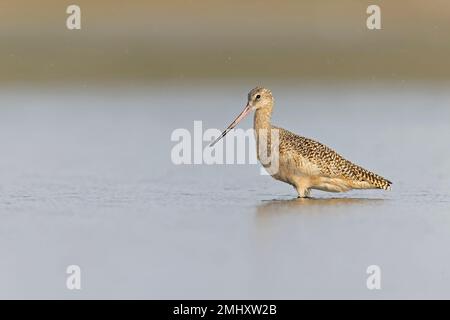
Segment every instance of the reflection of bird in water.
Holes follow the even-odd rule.
[[[255,111],[254,122],[255,134],[258,148],[257,152],[258,158],[263,165],[274,178],[292,185],[297,191],[299,198],[309,197],[311,188],[331,192],[341,192],[353,189],[380,189],[389,190],[392,182],[347,160],[331,149],[320,143],[304,137],[299,136],[284,129],[272,126],[271,118],[274,101],[271,91],[257,86],[248,95],[248,101],[244,110],[211,145],[212,146],[223,137],[241,121],[250,111]],[[262,160],[261,151],[265,149],[272,155],[274,151],[278,157],[278,164],[276,168],[272,168]],[[272,143],[273,132],[277,133],[279,139],[278,144]],[[261,139],[265,141],[264,148],[259,148]]]
[[[289,211],[294,208],[297,213],[299,208],[310,207],[324,207],[329,206],[336,207],[340,205],[344,206],[353,205],[358,205],[365,206],[370,205],[381,204],[385,199],[377,199],[355,198],[310,198],[306,199],[302,198],[294,198],[296,199],[282,200],[276,200],[264,201],[259,205],[257,207],[257,213],[276,213]]]

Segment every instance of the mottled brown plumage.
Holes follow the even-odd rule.
[[[308,197],[311,189],[333,192],[341,192],[353,189],[379,189],[390,190],[390,181],[347,160],[330,148],[314,140],[299,136],[289,131],[272,125],[271,118],[274,100],[271,91],[257,86],[248,95],[248,102],[246,108],[226,130],[211,145],[219,140],[251,111],[255,111],[254,125],[258,159],[272,176],[276,179],[291,184],[297,191],[299,197]]]
[[[322,175],[329,177],[341,177],[350,181],[367,182],[377,188],[389,190],[392,183],[388,180],[349,161],[330,148],[314,140],[297,135],[287,130],[281,128],[277,128],[280,130],[280,153],[286,153],[291,152],[296,153],[318,166]]]

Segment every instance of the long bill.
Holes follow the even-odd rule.
[[[244,109],[230,125],[222,132],[220,136],[213,141],[209,146],[210,147],[212,147],[220,140],[231,130],[249,113],[253,110],[252,109],[249,103],[248,103]]]

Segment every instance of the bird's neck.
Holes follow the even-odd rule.
[[[271,122],[272,106],[270,106],[256,110],[254,118],[254,131],[256,143],[257,151],[257,157],[261,162],[261,159],[266,159],[271,153]]]
[[[271,126],[271,125],[272,106],[269,106],[256,110],[254,117],[254,127],[255,133],[258,133],[261,129],[270,130]]]

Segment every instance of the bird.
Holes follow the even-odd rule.
[[[270,89],[257,86],[248,93],[247,103],[244,109],[236,118],[209,146],[212,147],[250,113],[254,111],[254,131],[257,149],[257,158],[272,177],[293,186],[297,192],[299,198],[309,198],[312,190],[319,190],[329,192],[343,192],[355,189],[376,189],[391,190],[392,182],[383,177],[349,161],[332,149],[321,143],[312,139],[297,135],[289,131],[271,124],[271,119],[274,103],[274,98]],[[268,159],[277,163],[277,166],[272,166]]]

